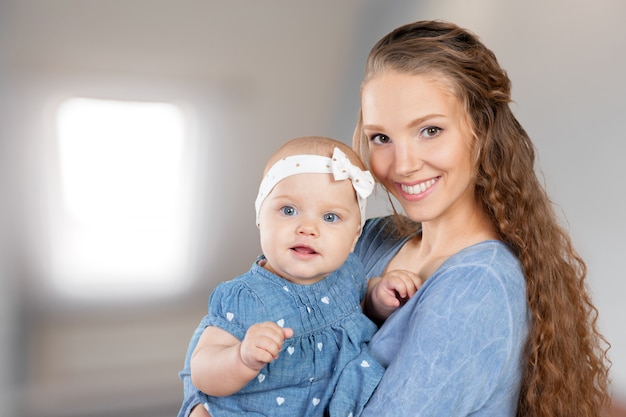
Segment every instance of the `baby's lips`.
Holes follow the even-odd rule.
[[[315,250],[307,246],[296,246],[291,249],[299,253],[308,254],[315,254],[316,252]]]

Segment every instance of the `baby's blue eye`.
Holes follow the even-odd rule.
[[[328,213],[324,214],[323,218],[325,222],[329,222],[331,223],[339,221],[340,219],[338,215],[334,213]]]
[[[297,210],[292,206],[284,206],[279,210],[286,216],[293,216],[297,214]]]

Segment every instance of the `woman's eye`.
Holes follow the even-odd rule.
[[[388,136],[381,134],[375,134],[371,136],[370,137],[370,141],[371,141],[377,144],[385,144],[390,142],[390,138]]]
[[[433,126],[429,126],[421,130],[421,136],[427,138],[433,138],[439,136],[442,130],[441,128]]]
[[[292,206],[282,206],[280,210],[282,214],[283,214],[286,216],[293,216],[297,214],[297,210]]]
[[[340,219],[338,215],[334,213],[328,213],[324,214],[323,218],[325,222],[329,222],[331,223],[339,221]]]

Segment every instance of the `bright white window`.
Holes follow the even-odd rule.
[[[117,101],[74,98],[63,102],[58,111],[57,118],[62,207],[60,219],[53,227],[51,247],[52,255],[52,275],[55,288],[63,294],[71,297],[116,299],[170,294],[181,289],[188,283],[189,221],[189,173],[186,169],[189,150],[183,114],[177,106],[167,103]]]

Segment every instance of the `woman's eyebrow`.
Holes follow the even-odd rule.
[[[445,117],[445,115],[436,113],[426,115],[415,119],[408,124],[408,127],[414,127],[432,119]]]
[[[430,114],[423,116],[419,117],[411,121],[407,126],[408,128],[414,127],[427,121],[432,119],[445,117],[445,115],[437,113],[432,113],[434,114]],[[376,130],[384,130],[383,127],[376,124],[364,124],[363,129],[375,131]]]

